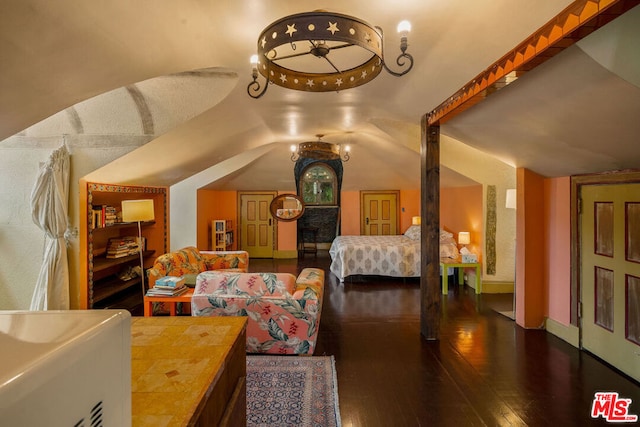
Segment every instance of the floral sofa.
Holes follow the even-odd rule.
[[[175,276],[196,275],[204,271],[214,270],[218,270],[238,272],[248,272],[249,258],[248,252],[244,251],[200,251],[194,247],[186,247],[176,251],[163,254],[157,257],[151,269],[147,270],[148,282],[148,286],[152,288],[158,278],[166,276]]]
[[[248,316],[246,353],[299,354],[312,355],[315,349],[322,307],[324,284],[324,269],[305,268],[298,277],[288,273],[260,273],[204,272],[198,275],[191,303],[192,316]]]
[[[163,254],[157,257],[152,267],[147,270],[148,286],[150,288],[154,286],[157,279],[166,276],[186,276],[188,285],[195,285],[195,279],[198,274],[204,271],[217,270],[235,272],[244,272],[248,271],[249,255],[247,251],[200,251],[195,247],[186,247],[175,251]],[[164,303],[153,303],[153,310],[154,314],[168,314],[169,310]],[[189,306],[183,307],[182,303],[178,303],[178,313],[188,313]]]

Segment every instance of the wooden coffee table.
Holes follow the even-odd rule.
[[[144,316],[147,317],[153,316],[153,302],[159,302],[166,303],[169,307],[170,316],[176,316],[176,304],[181,302],[184,303],[190,303],[193,295],[194,289],[190,287],[186,292],[178,296],[144,296]]]

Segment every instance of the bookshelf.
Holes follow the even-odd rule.
[[[211,243],[212,241],[212,246],[211,250],[218,251],[231,250],[234,242],[233,221],[220,219],[218,220],[213,220],[211,226],[212,234]]]
[[[140,269],[140,259],[138,249],[138,223],[123,223],[121,215],[121,204],[123,200],[150,199],[154,201],[154,220],[141,223],[144,269],[150,268],[156,257],[168,251],[168,189],[163,187],[113,185],[81,181],[80,215],[87,220],[80,221],[81,266],[80,291],[80,309],[124,308],[137,314],[143,309],[142,289],[140,276],[131,272]]]

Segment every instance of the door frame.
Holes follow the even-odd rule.
[[[365,230],[365,225],[364,204],[364,200],[366,195],[387,195],[391,194],[396,196],[396,232],[400,232],[400,219],[401,221],[400,212],[400,190],[384,190],[380,191],[370,190],[361,190],[360,193],[360,234],[364,236]]]
[[[623,171],[607,172],[599,174],[580,175],[572,176],[571,181],[570,211],[571,219],[571,291],[570,295],[571,301],[571,306],[570,315],[571,325],[578,327],[579,333],[579,343],[581,349],[582,347],[582,334],[580,309],[581,295],[581,286],[580,282],[581,276],[581,246],[580,225],[581,197],[582,187],[589,185],[624,184],[640,184],[640,171],[632,170],[625,170]]]
[[[278,191],[237,191],[237,211],[238,215],[237,222],[238,226],[237,237],[237,241],[238,249],[239,251],[242,240],[242,196],[253,195],[270,195],[274,198],[278,195]],[[278,230],[277,225],[278,221],[273,217],[272,228],[273,235],[272,238],[273,246],[272,250],[275,252],[278,246],[278,242],[277,238],[278,234]]]

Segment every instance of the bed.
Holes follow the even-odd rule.
[[[354,275],[376,275],[392,277],[420,277],[420,226],[412,226],[402,235],[380,236],[363,236],[349,235],[336,237],[333,241],[329,252],[332,260],[330,269],[342,283],[346,277]],[[453,235],[443,230],[440,234],[440,257],[458,258],[458,252]]]

